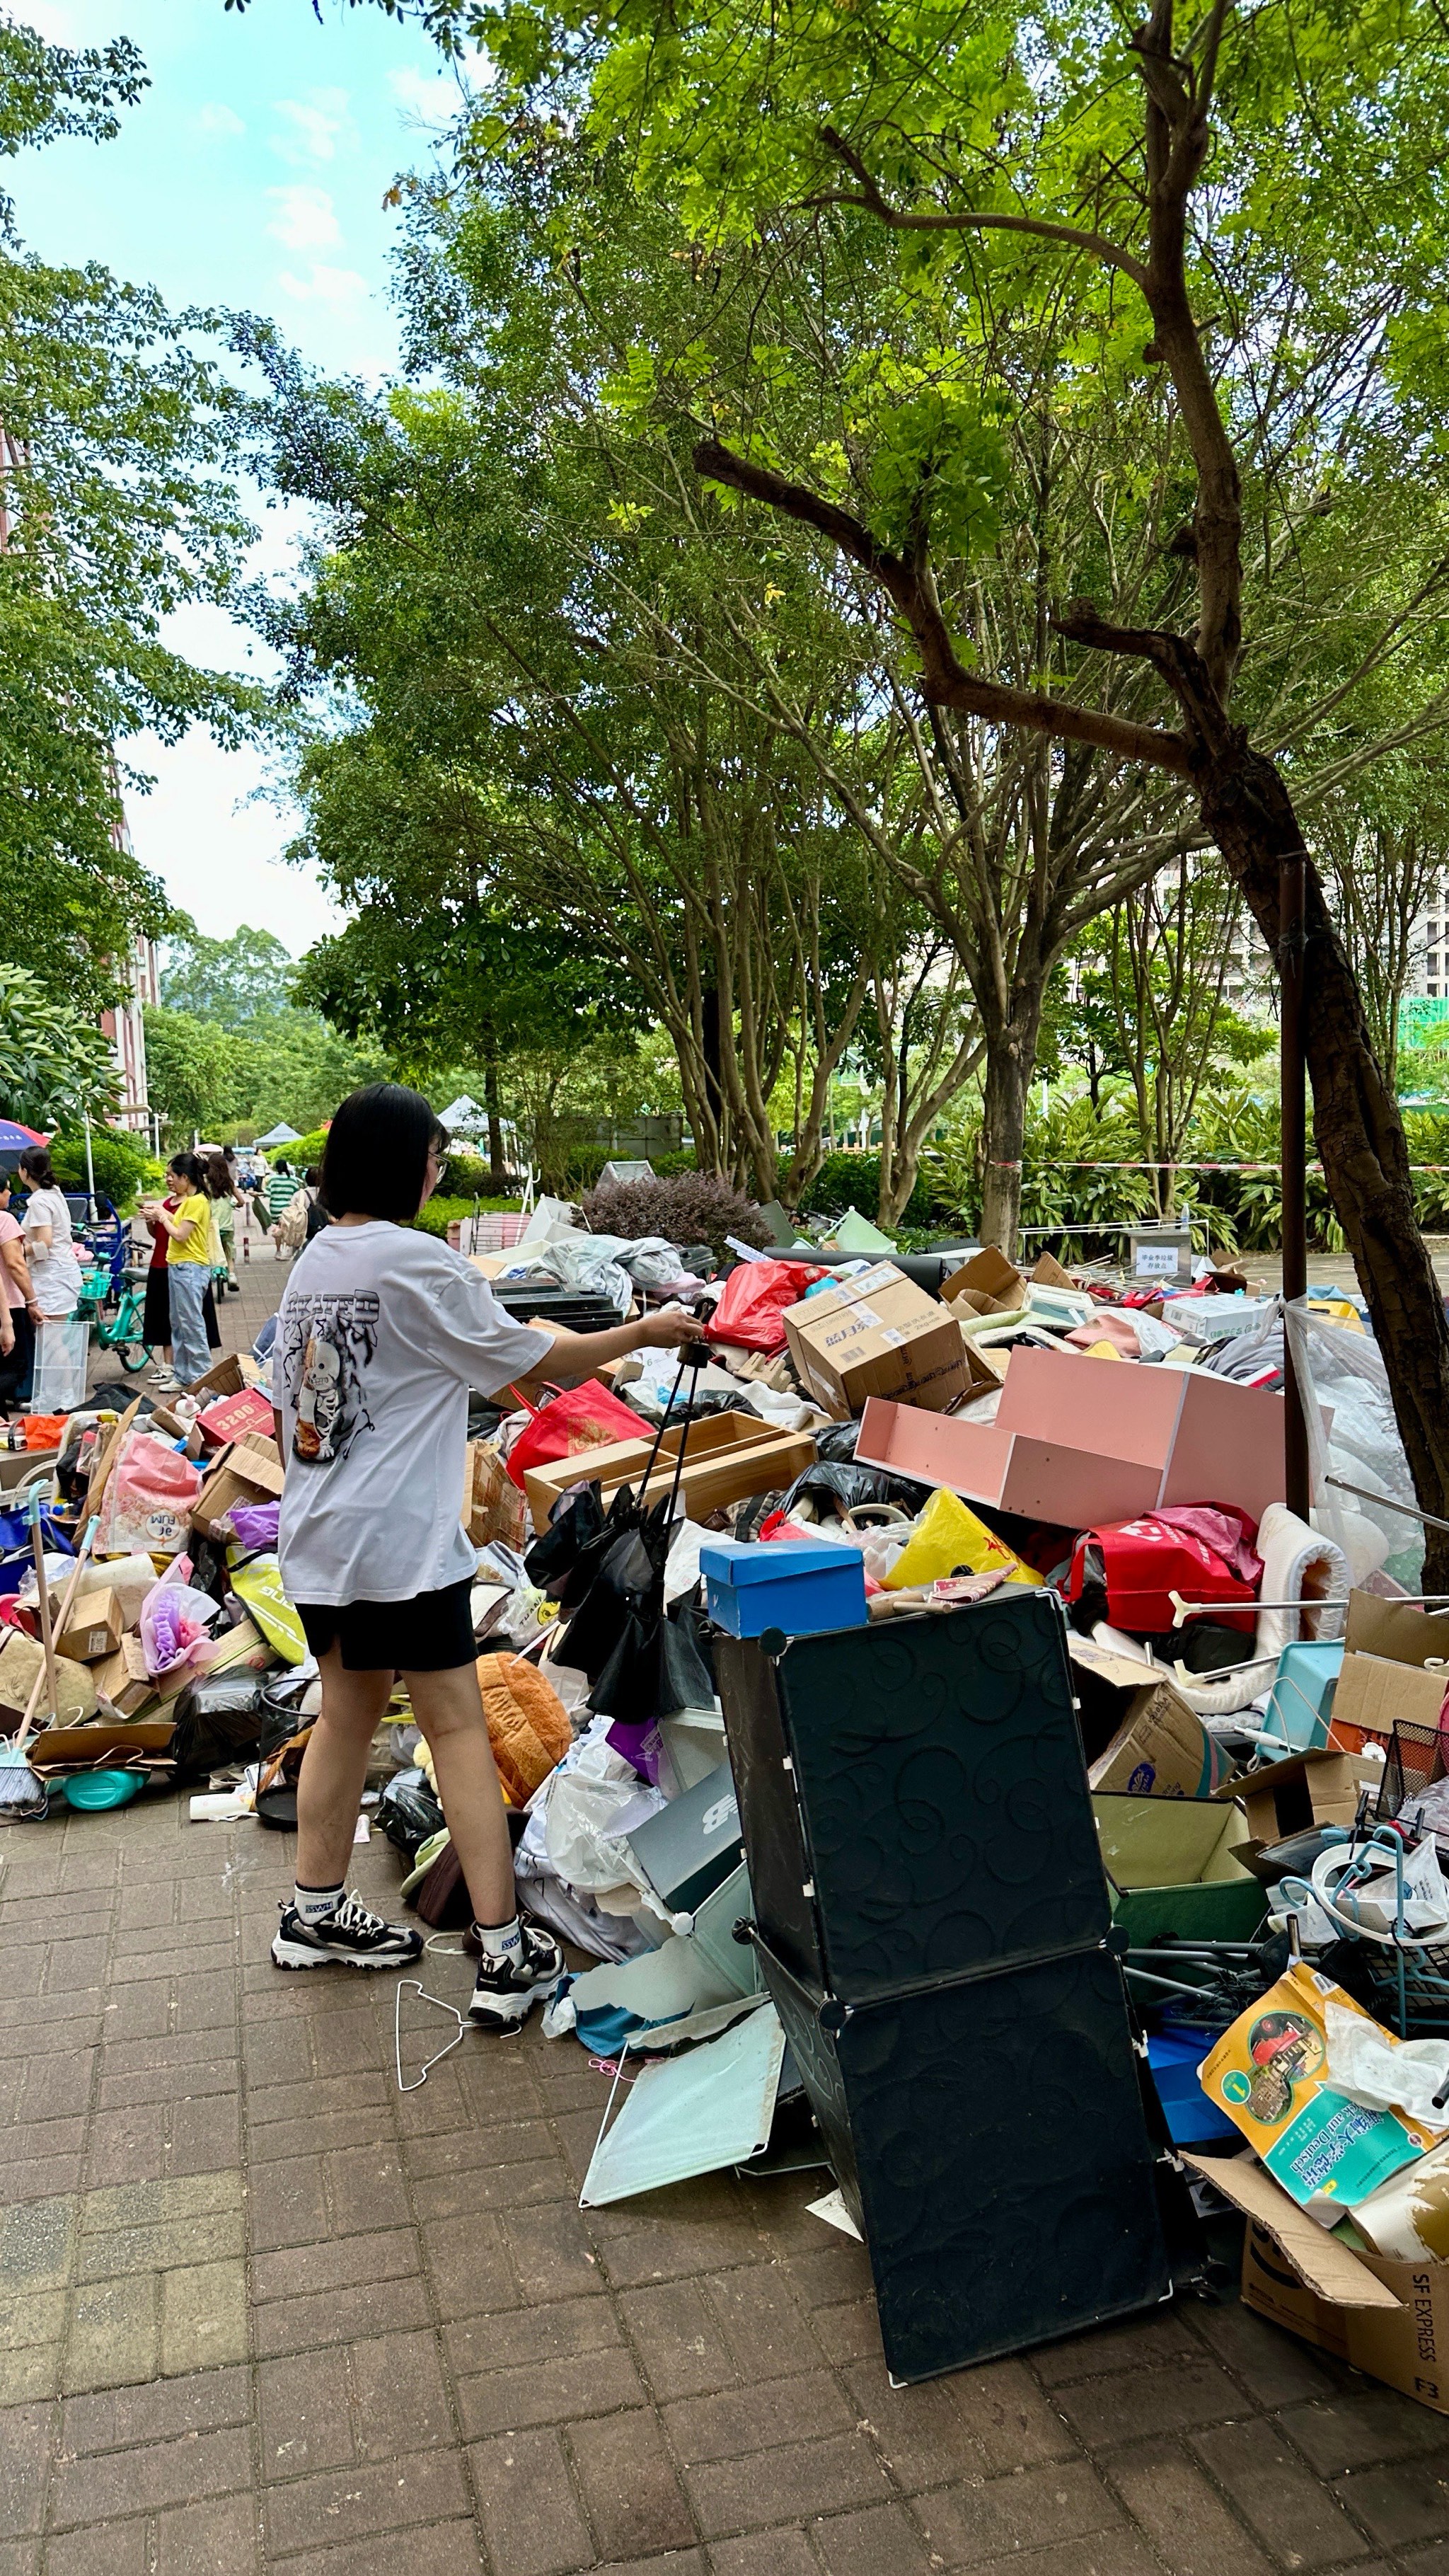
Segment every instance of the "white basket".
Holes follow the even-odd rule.
[[[37,1326],[32,1404],[37,1413],[65,1412],[81,1404],[86,1396],[90,1330],[89,1320],[76,1315],[43,1319]]]

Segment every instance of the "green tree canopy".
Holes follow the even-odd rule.
[[[173,920],[161,883],[137,863],[125,840],[122,793],[145,782],[125,767],[125,738],[147,727],[173,741],[199,720],[233,742],[259,712],[257,691],[227,675],[199,670],[163,642],[164,619],[187,600],[230,598],[250,528],[239,507],[233,472],[237,395],[205,347],[215,316],[170,313],[153,289],[121,283],[104,268],[48,265],[18,243],[8,201],[0,200],[0,864],[6,884],[0,938],[5,954],[91,1006],[115,990],[115,967],[137,931],[160,934]],[[103,142],[145,82],[138,54],[124,38],[103,49],[67,50],[10,21],[0,28],[0,151],[11,156],[67,133]]]
[[[227,1028],[239,1028],[255,1018],[287,1009],[297,968],[287,948],[273,934],[243,924],[229,939],[211,939],[192,929],[169,942],[161,977],[161,998],[167,1008],[218,1021]]]

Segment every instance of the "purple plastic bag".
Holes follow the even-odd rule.
[[[638,1723],[618,1720],[609,1729],[605,1741],[652,1786],[658,1786],[659,1768],[663,1747],[656,1722]]]
[[[278,1538],[280,1504],[278,1500],[258,1505],[235,1504],[225,1517],[225,1524],[234,1534],[239,1544],[249,1552],[264,1548],[275,1548]]]

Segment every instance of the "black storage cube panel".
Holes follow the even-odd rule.
[[[917,2380],[1029,2346],[1157,2303],[1171,2286],[1121,1982],[1115,1960],[1099,1949],[987,1977],[950,1982],[850,2009],[796,1978],[760,1939],[761,1967],[801,2072],[843,2196],[870,2251],[886,2365],[897,2381]]]
[[[760,1929],[788,1968],[849,2003],[945,1977],[983,1972],[1101,1941],[1111,1915],[1074,1712],[1061,1608],[1046,1591],[1015,1589],[958,1610],[791,1641],[774,1661],[756,1643],[715,1634],[714,1654]]]

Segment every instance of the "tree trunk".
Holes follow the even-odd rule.
[[[486,1115],[490,1195],[504,1195],[508,1184],[501,1124],[501,1103],[497,1051],[491,1040],[486,1042],[484,1061],[484,1103]]]
[[[1358,987],[1327,910],[1318,873],[1310,860],[1305,869],[1304,1037],[1314,1105],[1314,1141],[1383,1355],[1414,1488],[1424,1511],[1449,1517],[1449,1324],[1414,1210],[1407,1145],[1396,1101],[1375,1060]],[[1302,834],[1286,787],[1272,762],[1239,741],[1225,746],[1197,776],[1202,815],[1275,955],[1279,938],[1279,865],[1282,855],[1302,847]],[[1426,1529],[1425,1589],[1449,1589],[1449,1534]]]
[[[724,1092],[723,1088],[720,1000],[717,985],[708,982],[703,988],[701,998],[701,1015],[703,1074],[706,1099],[715,1124],[716,1132],[724,1136]]]
[[[982,1133],[983,1187],[980,1231],[983,1245],[997,1245],[1009,1258],[1016,1256],[1021,1205],[1022,1165],[1029,1086],[1035,1059],[1041,1000],[1040,992],[1029,998],[1014,993],[1012,1013],[1004,1025],[989,1031],[986,1039]]]

